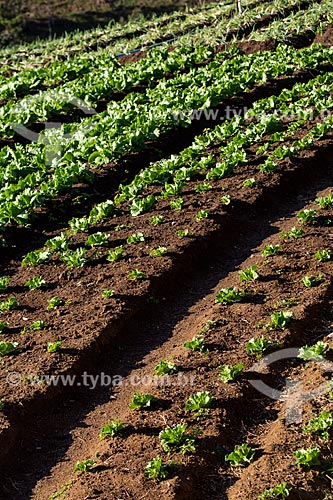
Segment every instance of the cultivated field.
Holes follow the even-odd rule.
[[[233,2],[212,3],[150,19],[109,26],[0,52],[0,438],[1,500],[113,500],[134,499],[189,500],[332,499],[333,353],[333,18],[331,1],[297,0],[243,1],[243,13],[237,16]]]

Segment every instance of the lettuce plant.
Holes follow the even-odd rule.
[[[122,257],[124,252],[123,246],[121,245],[119,246],[114,248],[113,250],[109,251],[109,252],[106,258],[108,261],[113,262],[119,261]]]
[[[18,352],[19,344],[18,342],[10,342],[0,341],[0,357],[8,355],[15,354]]]
[[[22,262],[22,266],[36,266],[47,261],[51,259],[51,253],[47,251],[43,250],[37,250],[39,251],[34,251],[30,252],[23,258]]]
[[[184,203],[184,202],[183,198],[180,197],[170,201],[170,208],[173,210],[181,210]]]
[[[324,281],[324,279],[321,274],[316,277],[314,276],[305,276],[300,280],[303,285],[308,288],[314,287],[320,284]]]
[[[55,309],[64,303],[58,296],[55,296],[51,298],[48,303],[48,309]]]
[[[165,360],[164,361],[160,361],[155,367],[155,374],[159,376],[166,375],[170,375],[175,373],[178,371],[178,367],[174,362]]]
[[[35,277],[31,279],[26,281],[25,286],[26,286],[31,290],[37,289],[40,288],[47,288],[48,285],[44,279],[40,276],[35,276]]]
[[[61,349],[63,342],[64,341],[56,341],[52,342],[48,342],[47,347],[47,351],[48,353],[52,353],[59,352]]]
[[[284,239],[296,239],[300,238],[304,235],[304,231],[301,229],[294,227],[287,231],[289,232],[283,231],[281,233],[281,238]]]
[[[195,217],[196,222],[198,222],[204,219],[207,219],[209,215],[209,210],[201,210],[199,211],[198,211]]]
[[[275,312],[271,314],[271,318],[269,323],[266,324],[264,328],[267,329],[278,329],[283,330],[289,325],[291,321],[293,316],[293,312],[291,311],[278,311],[280,312]]]
[[[240,363],[237,364],[232,366],[226,365],[221,365],[218,367],[220,380],[221,380],[226,383],[233,381],[239,377],[242,374],[244,369],[244,365]]]
[[[75,466],[73,470],[74,473],[79,472],[86,472],[90,470],[95,464],[96,462],[92,459],[88,459],[84,461],[78,461]]]
[[[310,224],[314,222],[317,214],[316,215],[316,210],[312,209],[305,209],[300,211],[299,211],[297,215],[297,220],[298,218],[299,223],[304,224]]]
[[[87,239],[86,244],[91,247],[102,246],[109,240],[110,236],[110,234],[99,232],[95,232],[97,233],[90,234]]]
[[[7,311],[15,309],[19,307],[19,303],[16,299],[15,297],[10,297],[8,300],[0,303],[0,311]]]
[[[333,418],[332,413],[327,411],[323,411],[319,416],[310,420],[303,428],[303,432],[308,433],[318,434],[324,438],[328,439],[331,430],[333,426]]]
[[[169,475],[170,470],[173,469],[179,465],[176,461],[169,461],[167,462],[163,461],[161,457],[157,455],[157,457],[150,461],[146,466],[144,470],[144,476],[150,479],[161,480],[166,479]]]
[[[0,280],[0,291],[4,291],[7,290],[9,282],[10,282],[10,278],[8,277],[1,277]]]
[[[330,260],[331,255],[329,250],[328,249],[324,249],[322,250],[318,250],[314,255],[317,260],[321,262],[324,262]]]
[[[0,321],[0,334],[4,332],[5,329],[9,326],[7,322],[4,322]]]
[[[300,449],[295,451],[294,454],[297,460],[296,459],[295,465],[299,465],[304,466],[309,468],[313,466],[320,465],[321,463],[319,458],[321,453],[320,449],[317,447],[310,447],[306,449]]]
[[[269,340],[263,335],[261,337],[257,338],[253,338],[249,341],[247,342],[246,346],[246,350],[249,354],[253,354],[257,356],[258,358],[262,357],[264,353],[270,350],[281,347],[281,345],[280,344]]]
[[[137,392],[135,392],[133,396],[133,399],[129,406],[131,410],[132,409],[139,409],[150,408],[152,404],[157,402],[157,398],[154,396],[150,394],[141,394]]]
[[[173,427],[167,427],[159,433],[159,436],[163,450],[168,453],[173,452],[181,452],[182,454],[191,453],[195,452],[196,448],[196,435],[194,432],[190,433],[187,432],[188,426],[185,422],[184,424],[178,424]]]
[[[287,487],[287,482],[283,482],[271,488],[265,490],[260,494],[258,498],[259,500],[276,499],[283,499],[288,497],[291,491],[291,489]]]
[[[326,197],[319,197],[315,200],[319,207],[325,209],[329,209],[333,208],[333,193],[329,193]]]
[[[233,287],[234,288],[222,288],[218,293],[215,300],[215,303],[219,303],[224,305],[228,305],[239,302],[245,297],[245,292],[242,290],[237,290],[237,289]]]
[[[276,245],[266,245],[263,250],[262,252],[262,256],[264,257],[275,256],[279,251],[281,247],[282,246],[278,244]]]
[[[245,444],[240,445],[236,445],[233,451],[225,457],[225,460],[229,462],[232,467],[244,466],[249,464],[253,461],[254,457],[254,451],[250,446],[245,443]]]
[[[156,226],[164,222],[165,218],[162,216],[152,216],[151,221],[151,225]]]
[[[47,325],[46,321],[38,320],[37,320],[31,324],[30,329],[34,331],[36,331],[41,330],[47,326]]]
[[[202,353],[208,353],[208,349],[205,346],[204,342],[204,338],[201,336],[196,336],[198,337],[193,337],[192,340],[188,341],[187,340],[184,344],[184,347],[188,348],[194,351],[198,351]]]
[[[145,241],[144,240],[144,237],[142,233],[141,232],[137,232],[139,233],[133,234],[127,238],[127,244],[134,244]]]
[[[247,269],[239,271],[240,278],[240,282],[247,281],[252,281],[258,279],[259,276],[257,266],[255,265],[251,265],[253,266],[249,266]]]
[[[131,280],[145,279],[147,278],[147,274],[144,272],[137,269],[133,269],[128,275],[128,278],[133,279]]]
[[[105,289],[104,291],[103,289],[101,293],[103,298],[110,298],[114,296],[115,292],[113,289]]]
[[[167,254],[167,248],[163,246],[161,246],[151,250],[150,253],[151,256],[156,256],[158,257],[163,256]]]
[[[298,357],[299,358],[305,361],[318,360],[323,359],[324,355],[329,348],[329,344],[325,342],[321,341],[318,341],[317,343],[310,346],[306,345],[300,348],[299,352]]]
[[[86,262],[86,258],[84,256],[87,251],[84,247],[80,247],[75,250],[67,250],[63,252],[62,253],[60,257],[61,260],[69,267],[73,267],[80,268],[84,266]]]
[[[117,420],[110,420],[109,423],[105,424],[102,429],[99,436],[101,440],[102,440],[109,437],[113,437],[118,434],[124,429],[124,425],[122,421],[115,419]]]
[[[195,417],[206,416],[215,398],[206,391],[203,392],[198,392],[190,396],[186,402],[185,406],[185,410],[193,413]]]

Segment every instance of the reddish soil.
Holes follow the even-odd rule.
[[[200,473],[200,484],[206,484],[217,455],[216,492],[226,491],[236,479],[223,461],[224,454],[246,434],[238,434],[239,422],[233,420],[246,399],[246,405],[257,407],[259,395],[251,391],[244,395],[237,385],[223,387],[223,394],[214,369],[222,362],[231,364],[242,358],[248,370],[252,364],[240,347],[256,333],[255,326],[260,318],[267,319],[274,303],[286,297],[297,297],[300,303],[295,308],[295,332],[273,333],[272,339],[298,345],[302,331],[302,344],[311,339],[311,332],[305,335],[303,329],[308,317],[321,319],[324,311],[317,307],[327,295],[327,286],[306,290],[299,282],[301,276],[322,271],[329,283],[332,263],[319,266],[313,262],[313,253],[319,248],[330,248],[330,226],[308,227],[306,239],[285,243],[284,253],[274,259],[274,266],[260,264],[261,280],[255,283],[250,301],[228,309],[214,304],[212,289],[237,284],[239,280],[235,267],[243,268],[257,260],[264,240],[274,243],[280,238],[269,236],[277,230],[269,222],[272,218],[278,221],[279,230],[295,225],[293,220],[283,220],[333,183],[328,161],[333,139],[322,141],[320,153],[308,153],[296,163],[285,162],[279,173],[268,176],[258,173],[255,163],[238,169],[237,175],[214,184],[214,191],[195,195],[192,183],[184,193],[185,209],[179,212],[166,211],[167,201],[160,203],[158,214],[165,213],[166,223],[155,228],[147,223],[155,212],[133,219],[131,228],[114,231],[114,227],[130,220],[127,214],[93,230],[111,231],[110,247],[121,243],[132,233],[142,230],[146,242],[127,247],[125,261],[101,266],[108,249],[103,249],[94,264],[67,275],[65,265],[41,265],[38,271],[50,284],[50,290],[26,292],[22,285],[38,272],[17,267],[18,261],[12,260],[3,274],[13,275],[9,295],[15,295],[22,308],[7,315],[11,327],[3,333],[3,340],[18,340],[25,350],[18,356],[6,357],[2,381],[6,403],[3,423],[12,429],[2,434],[7,450],[6,463],[16,456],[9,443],[16,431],[30,456],[28,465],[22,454],[15,470],[15,477],[27,477],[35,459],[40,462],[39,441],[50,452],[44,455],[42,477],[47,475],[59,453],[68,449],[64,464],[59,460],[49,482],[45,480],[37,484],[33,498],[45,498],[45,492],[69,480],[74,461],[90,457],[99,449],[101,457],[95,474],[80,477],[73,487],[73,499],[86,498],[86,492],[96,489],[98,498],[118,498],[127,491],[130,498],[137,498],[137,492],[150,488],[165,495],[165,483],[142,482],[142,469],[158,446],[157,433],[166,424],[182,421],[186,416],[181,408],[189,394],[202,389],[211,390],[218,402],[210,418],[200,423],[204,430],[198,454],[184,459],[185,465],[169,484],[170,498],[186,498],[190,485]],[[171,355],[181,367],[181,372],[198,374],[194,388],[161,388],[153,391],[161,400],[156,411],[143,414],[150,431],[142,429],[141,413],[127,410],[133,386],[110,392],[116,399],[109,402],[110,390],[95,391],[61,388],[59,394],[45,387],[29,383],[29,375],[67,372],[80,374],[86,369],[95,373],[105,366],[105,373],[130,375],[137,373],[151,374],[157,361]],[[115,439],[115,448],[121,447],[118,455],[112,446],[112,467],[109,466],[109,443],[98,443],[98,431],[109,416],[117,416],[128,423],[127,440]],[[219,320],[223,328],[214,329],[208,336],[209,357],[185,354],[182,343],[198,332],[206,319]],[[245,416],[245,433],[271,418],[269,413],[263,415],[261,406]],[[26,381],[13,389],[6,384],[7,372],[22,372],[23,361]],[[38,319],[47,320],[48,328],[39,332],[21,334],[24,325]],[[88,437],[71,447],[64,429],[81,435],[83,422],[89,426]],[[147,272],[149,279],[139,283],[130,283],[126,274],[135,267]],[[46,342],[64,340],[64,349],[58,354],[45,354]],[[54,311],[46,310],[47,300],[56,294],[68,304]],[[166,243],[170,255],[162,258],[149,257],[149,249]],[[211,216],[206,222],[194,223],[194,215],[201,208],[210,208]],[[44,419],[46,399],[39,396],[44,393],[54,399],[46,404],[54,409],[56,417]],[[260,187],[237,189],[244,179],[255,176]],[[185,227],[196,233],[192,239],[175,237],[176,229]],[[222,187],[224,193],[232,195],[233,203],[225,208],[218,202]],[[101,299],[100,289],[115,288],[115,299]],[[199,498],[214,498],[212,487],[206,494],[197,483]],[[35,480],[16,483],[27,492],[33,485]],[[63,440],[62,447],[54,454],[56,436]],[[161,306],[146,303],[151,296],[161,301]],[[119,353],[106,361],[102,351],[111,352]],[[231,426],[227,439],[221,425]],[[198,271],[199,259],[204,259],[203,272]],[[171,298],[178,287],[181,296],[176,300]],[[133,463],[124,460],[131,449]],[[121,463],[131,470],[131,474],[121,471]],[[4,485],[6,494],[14,477]],[[179,328],[178,322],[181,317],[185,323],[185,327]],[[17,403],[25,401],[19,415]],[[220,451],[215,453],[210,443],[215,443]],[[304,480],[293,473],[293,482]],[[313,171],[314,161],[322,167]],[[65,421],[59,418],[59,404]],[[74,423],[70,416],[81,415]],[[10,490],[13,500],[20,497]],[[64,408],[62,401],[73,401]],[[19,431],[24,420],[24,435]],[[189,311],[191,320],[188,324],[186,317]],[[114,496],[110,496],[110,479]],[[286,269],[279,275],[275,271]]]
[[[327,394],[303,406],[303,421],[288,424],[285,402],[271,400],[253,388],[249,380],[259,378],[275,388],[284,389],[286,379],[299,379],[306,386],[315,387],[329,378],[316,363],[305,364],[296,359],[274,364],[263,371],[253,366],[257,360],[246,353],[246,342],[263,334],[286,347],[298,347],[324,339],[332,346],[332,261],[318,263],[313,256],[318,249],[332,249],[332,211],[318,209],[314,202],[317,196],[327,195],[333,187],[332,168],[333,134],[296,158],[280,162],[278,171],[269,175],[258,172],[259,158],[254,155],[257,146],[249,150],[251,160],[248,165],[238,168],[230,178],[212,182],[213,190],[203,193],[195,193],[196,181],[188,183],[182,195],[185,202],[182,211],[170,211],[167,200],[160,200],[156,210],[136,218],[131,217],[126,206],[123,213],[92,229],[111,233],[107,245],[88,254],[93,258],[85,267],[69,272],[65,265],[55,259],[35,269],[20,267],[21,258],[27,251],[40,247],[47,238],[59,233],[65,215],[52,222],[40,216],[31,228],[9,231],[11,254],[3,252],[0,276],[11,276],[10,288],[0,296],[0,301],[14,295],[20,303],[20,308],[0,316],[11,325],[0,335],[4,341],[18,341],[23,351],[17,355],[4,357],[0,379],[4,408],[0,418],[1,500],[45,500],[68,484],[59,497],[71,500],[140,498],[232,500],[255,500],[264,489],[285,481],[292,487],[291,500],[321,499],[330,494],[330,477],[319,467],[307,470],[293,464],[295,450],[316,444],[322,448],[323,460],[331,458],[330,442],[302,432],[303,424],[324,409],[333,410]],[[196,452],[185,456],[175,452],[169,458],[161,448],[158,434],[164,428],[182,422],[201,429]],[[240,286],[238,270],[258,264],[259,279],[244,285],[248,294],[242,303],[226,307],[215,303],[216,294],[223,287]],[[158,454],[181,464],[166,481],[157,482],[144,478],[144,466]],[[161,359],[173,359],[179,367],[180,380],[173,374],[174,385],[157,384],[139,385],[135,381],[154,375],[154,368]],[[207,389],[216,399],[206,418],[196,419],[183,408],[190,394]],[[300,73],[287,79],[281,79],[237,99],[238,107],[275,92],[296,81],[305,81],[314,75]],[[298,224],[296,214],[300,209],[316,207],[318,215],[314,224],[304,226],[304,238],[281,241],[280,232]],[[232,468],[224,459],[237,444],[246,442],[255,448],[255,460],[247,468]],[[124,259],[114,264],[106,262],[108,249],[126,242],[127,237],[141,230],[146,241],[126,247]],[[118,387],[98,385],[93,389],[82,385],[82,374],[86,371],[91,375],[121,375],[124,383]],[[286,330],[262,330],[273,311],[282,309],[293,310],[294,317]],[[52,387],[36,383],[35,375],[74,374],[81,385]],[[91,204],[114,193],[117,185],[107,176],[101,178],[89,201],[77,209],[86,211]],[[154,393],[158,402],[149,411],[129,410],[129,404],[135,390]],[[237,382],[226,384],[219,380],[218,365],[243,362],[245,371]],[[201,332],[208,320],[216,322],[203,333],[209,355],[194,353],[183,347],[184,342]],[[126,426],[121,436],[101,441],[98,434],[109,418],[119,418]],[[184,148],[204,125],[196,124],[184,133],[177,144],[167,144],[157,155]],[[42,275],[49,285],[46,290],[26,291],[25,282],[37,274]],[[77,461],[95,457],[96,463],[88,473],[73,474],[73,467]],[[304,275],[323,276],[323,284],[307,289],[300,281]],[[261,253],[265,245],[281,243],[280,253],[275,257],[263,258]],[[149,157],[141,162],[135,157],[125,165],[131,178]],[[135,268],[147,272],[147,280],[130,281],[127,274]],[[47,342],[63,340],[62,351],[52,354],[46,352]],[[47,301],[58,295],[65,303],[56,310],[47,310]],[[24,327],[37,320],[47,321],[46,329],[33,332]],[[166,245],[168,252],[164,257],[150,257],[150,249]],[[209,209],[209,218],[195,223],[195,214],[202,209]],[[163,214],[165,222],[155,227],[150,224],[151,216]],[[101,298],[101,290],[115,289],[114,298]],[[240,187],[244,180],[254,177],[257,187]],[[87,236],[78,233],[73,247],[83,244]],[[221,195],[231,195],[231,204],[226,206],[220,203]],[[180,238],[175,231],[189,229],[190,237]],[[67,210],[72,199],[59,200]],[[8,375],[19,373],[14,386]],[[219,155],[218,144],[211,154]],[[50,209],[46,217],[56,213]]]

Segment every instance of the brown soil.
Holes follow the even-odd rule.
[[[10,255],[3,254],[0,276],[11,276],[10,289],[0,296],[0,301],[14,295],[20,303],[20,308],[0,316],[11,324],[1,335],[2,340],[20,342],[21,354],[3,358],[0,386],[5,403],[0,419],[1,500],[46,500],[56,491],[68,485],[60,497],[72,500],[104,500],[154,498],[185,500],[256,500],[263,490],[286,480],[292,487],[291,500],[321,499],[330,494],[330,478],[318,467],[309,470],[293,465],[295,449],[316,445],[322,448],[323,461],[331,458],[330,442],[302,432],[303,424],[324,409],[333,410],[327,395],[304,405],[302,421],[291,424],[287,422],[285,402],[272,400],[255,390],[249,381],[258,377],[274,388],[284,389],[286,379],[300,379],[305,386],[315,387],[328,379],[316,363],[305,364],[295,359],[274,364],[262,372],[245,350],[246,342],[263,334],[286,347],[298,347],[324,339],[332,346],[332,261],[318,263],[313,256],[317,249],[332,248],[332,211],[319,210],[313,201],[317,196],[327,195],[333,187],[332,168],[333,134],[296,158],[283,161],[275,174],[266,175],[258,172],[259,158],[254,157],[248,165],[237,168],[233,177],[213,182],[213,190],[200,194],[195,192],[196,182],[189,182],[182,195],[186,203],[181,211],[170,211],[167,200],[161,200],[156,210],[134,219],[127,211],[93,229],[111,233],[106,247],[100,248],[88,265],[69,273],[65,265],[55,260],[34,269],[21,268],[20,263],[23,254],[39,246],[62,227],[65,213],[52,223],[41,216],[31,228],[9,230],[9,241],[15,244]],[[201,429],[196,453],[183,456],[176,452],[169,457],[162,450],[157,434],[164,428],[182,422]],[[226,307],[215,303],[216,294],[223,287],[239,286],[239,270],[258,264],[260,279],[244,284],[249,296],[241,303]],[[181,464],[166,481],[157,482],[144,478],[144,466],[158,454]],[[183,408],[190,394],[207,390],[216,398],[207,418],[196,419]],[[296,213],[303,208],[316,208],[319,214],[314,225],[304,226],[305,235],[302,239],[281,241],[280,232],[298,224]],[[180,368],[179,374],[171,377],[173,385],[135,382],[154,374],[154,368],[161,359],[173,359]],[[300,73],[288,79],[281,79],[236,100],[240,107],[298,81],[305,81],[314,75]],[[255,461],[246,468],[231,468],[224,458],[237,444],[246,442],[255,448]],[[116,264],[106,263],[107,250],[125,242],[128,236],[141,230],[146,241],[125,247],[125,258]],[[87,211],[89,205],[112,194],[122,179],[110,180],[111,175],[100,178],[88,204],[77,209]],[[161,139],[162,156],[186,146],[204,125],[196,124],[170,145],[170,135]],[[284,330],[262,330],[273,311],[282,309],[293,310],[294,316],[290,327]],[[74,374],[80,382],[72,387],[39,385],[34,377],[51,374]],[[136,390],[153,393],[159,399],[150,411],[130,410],[128,406]],[[210,356],[191,352],[183,347],[184,342],[201,332],[208,320],[217,322],[203,333]],[[218,365],[244,363],[245,373],[237,382],[225,384],[219,380]],[[121,386],[98,385],[93,389],[82,384],[82,374],[86,371],[91,375],[122,376]],[[101,441],[98,434],[109,418],[119,418],[126,426],[121,436]],[[137,156],[124,166],[131,177],[157,154],[148,152],[145,159]],[[25,282],[37,274],[41,274],[50,286],[45,290],[26,291]],[[96,463],[88,473],[74,474],[73,467],[77,461],[95,457]],[[320,286],[305,288],[300,281],[303,276],[323,274],[324,282]],[[265,259],[261,255],[264,245],[281,243],[281,250],[277,256]],[[127,273],[135,268],[147,272],[147,279],[131,282]],[[47,321],[47,329],[33,332],[23,328],[36,320]],[[63,348],[59,353],[47,354],[47,342],[63,340]],[[65,303],[54,311],[46,308],[48,300],[57,294]],[[169,251],[165,257],[150,257],[150,249],[165,245]],[[210,209],[209,218],[197,223],[194,216],[200,209]],[[259,184],[256,188],[239,188],[243,181],[253,176]],[[155,227],[150,224],[151,216],[163,214],[166,222]],[[100,291],[111,288],[115,290],[114,298],[102,299]],[[187,228],[193,235],[187,238],[177,237],[176,230]],[[223,194],[231,194],[232,202],[227,207],[220,203]],[[19,373],[19,383],[10,385],[8,375]],[[73,245],[81,245],[87,236],[79,233]],[[57,201],[68,210],[66,198]],[[218,155],[218,144],[211,152]]]
[[[330,25],[324,29],[322,34],[317,34],[314,40],[314,43],[321,43],[325,46],[331,46],[333,43],[333,24]]]
[[[249,369],[252,362],[244,353],[244,342],[256,334],[255,326],[261,318],[268,319],[274,303],[286,297],[297,297],[300,305],[295,307],[295,325],[292,331],[272,334],[272,339],[298,345],[302,331],[302,344],[310,340],[309,317],[319,323],[326,310],[318,308],[328,294],[326,286],[308,290],[299,284],[300,276],[321,272],[330,280],[331,264],[317,265],[311,256],[319,248],[330,248],[330,226],[307,228],[307,239],[284,243],[284,252],[274,260],[274,266],[260,264],[261,280],[252,287],[251,301],[228,309],[214,305],[215,290],[239,283],[237,270],[257,261],[264,243],[276,243],[279,238],[270,236],[278,229],[290,228],[295,222],[290,216],[318,194],[333,185],[327,159],[333,145],[330,139],[322,142],[321,153],[308,153],[294,165],[287,161],[280,172],[269,177],[258,173],[255,164],[238,169],[237,175],[214,184],[214,190],[200,195],[194,193],[191,183],[185,194],[185,211],[169,213],[162,202],[157,213],[164,213],[167,221],[156,229],[147,224],[152,214],[133,219],[133,227],[114,232],[114,225],[129,222],[127,214],[97,229],[111,232],[110,247],[122,242],[130,234],[142,229],[146,239],[144,243],[128,247],[126,261],[102,266],[104,249],[94,265],[75,271],[68,278],[63,264],[39,266],[38,272],[51,284],[49,291],[26,292],[22,285],[37,272],[17,268],[17,261],[11,260],[4,274],[12,275],[11,293],[21,302],[21,309],[7,315],[11,328],[3,333],[4,340],[18,340],[25,347],[21,355],[7,357],[2,380],[7,403],[3,422],[11,427],[1,435],[6,447],[5,464],[16,457],[10,442],[17,445],[19,440],[30,455],[27,461],[22,449],[13,475],[4,486],[4,492],[14,499],[20,498],[10,486],[13,481],[27,495],[37,479],[45,477],[52,471],[51,478],[37,483],[32,498],[41,499],[72,477],[71,470],[76,460],[88,458],[98,450],[101,454],[96,471],[76,480],[70,498],[80,499],[96,489],[97,498],[118,498],[128,492],[128,498],[137,498],[139,493],[150,487],[152,492],[166,495],[166,483],[171,498],[185,498],[189,494],[190,480],[196,484],[199,498],[214,498],[214,492],[226,491],[236,480],[222,458],[248,432],[254,433],[260,422],[270,420],[272,409],[263,414],[258,394],[233,385],[220,387],[215,368],[222,363],[232,364],[241,358]],[[96,391],[62,388],[58,392],[29,383],[29,375],[66,372],[77,373],[87,370],[130,376],[134,374],[151,374],[157,361],[170,356],[179,363],[182,372],[197,375],[194,387],[153,389],[160,401],[156,411],[143,414],[127,410],[133,389],[133,385],[112,391],[100,388]],[[189,393],[208,389],[218,399],[211,417],[201,423],[204,430],[198,454],[184,459],[184,466],[174,479],[158,486],[143,479],[142,468],[159,449],[157,435],[162,426],[188,419],[182,408]],[[217,319],[222,325],[208,335],[209,358],[187,354],[181,345],[201,329],[206,319]],[[99,444],[98,431],[104,423],[112,416],[121,418],[129,425],[124,439]],[[22,318],[47,320],[49,326],[45,331],[21,334],[25,322]],[[127,278],[128,271],[136,267],[147,272],[149,279],[141,283],[130,283]],[[10,389],[6,383],[7,372],[23,372],[27,382]],[[49,355],[45,353],[46,342],[64,339],[64,348],[60,354]],[[54,312],[45,310],[47,300],[57,294],[68,304]],[[163,244],[167,242],[170,257],[158,258],[149,257],[149,249]],[[193,222],[195,213],[202,207],[211,209],[211,219],[201,224]],[[191,240],[175,238],[175,231],[183,226],[195,231],[196,237]],[[235,199],[230,208],[222,209],[218,200],[222,188]],[[259,188],[236,189],[243,180],[254,175],[259,182]],[[236,417],[244,402],[254,410],[245,415],[242,430]],[[115,299],[101,300],[100,289],[116,288]],[[40,446],[45,449],[42,468],[34,460],[40,462]],[[161,301],[161,306],[146,303],[153,296]],[[206,485],[213,466],[213,486]],[[102,356],[102,351],[118,353],[110,358]],[[55,440],[61,439],[60,449],[55,453]],[[82,425],[89,428],[82,441]],[[38,471],[32,479],[29,473],[32,467]],[[293,475],[293,484],[305,478]],[[222,429],[226,424],[228,432],[229,440]],[[314,163],[322,166],[313,172]],[[171,297],[177,288],[178,299]],[[201,271],[198,259],[204,259]],[[24,404],[18,414],[18,402]],[[131,461],[125,460],[131,450]],[[54,413],[50,421],[50,407]],[[200,484],[195,483],[200,473]],[[24,477],[24,487],[19,477]],[[48,408],[45,420],[46,400]]]

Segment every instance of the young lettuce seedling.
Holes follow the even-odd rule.
[[[220,202],[225,205],[227,206],[228,205],[231,203],[231,196],[229,195],[225,195],[221,197]]]
[[[154,396],[150,394],[141,394],[135,391],[132,402],[129,404],[130,409],[137,409],[150,408],[152,404],[157,402],[157,398]]]
[[[103,298],[110,298],[114,296],[115,292],[115,290],[111,289],[105,289],[104,291],[103,289],[101,293]]]
[[[92,247],[101,246],[105,245],[105,244],[108,240],[110,238],[110,234],[100,232],[96,232],[96,233],[89,235],[86,242],[87,245]]]
[[[157,201],[155,196],[151,194],[146,197],[141,199],[137,198],[134,198],[130,207],[130,211],[131,215],[135,217],[140,215],[141,214],[149,211],[153,208],[155,207]]]
[[[187,229],[183,229],[185,230],[178,230],[176,234],[180,237],[190,237],[195,235],[195,233],[191,232]]]
[[[224,305],[228,305],[239,302],[246,296],[245,292],[242,290],[238,290],[235,288],[222,288],[218,293],[215,300],[215,303],[219,303]]]
[[[19,350],[19,343],[17,342],[10,342],[0,341],[0,357],[15,354],[17,354]]]
[[[134,280],[142,279],[146,279],[147,278],[147,274],[146,273],[139,270],[138,269],[134,269],[128,274],[128,278]]]
[[[10,297],[8,300],[0,303],[0,310],[3,311],[9,311],[15,309],[19,307],[19,303],[14,297]]]
[[[283,231],[281,233],[281,239],[296,239],[300,238],[304,235],[304,231],[295,227],[292,227],[289,232]]]
[[[48,303],[48,309],[55,309],[61,305],[65,304],[63,303],[65,302],[58,297],[59,296],[55,296],[51,298]]]
[[[208,412],[209,412],[209,408],[212,404],[215,398],[206,391],[203,392],[198,392],[190,396],[187,401],[185,405],[185,410],[193,412],[194,416],[198,418],[198,417],[203,416],[207,416]]]
[[[133,234],[127,238],[127,244],[132,245],[130,244],[135,244],[141,242],[143,242],[145,239],[142,233],[141,232],[137,232],[139,233]]]
[[[197,336],[199,337],[193,337],[192,340],[188,341],[184,343],[184,347],[188,348],[194,351],[198,351],[200,352],[208,355],[208,350],[205,346],[204,342],[204,338],[201,336]]]
[[[318,250],[314,255],[317,260],[321,262],[325,262],[329,260],[330,260],[331,255],[329,250],[327,249],[323,249],[325,250]]]
[[[333,418],[332,413],[327,411],[323,411],[319,416],[310,420],[303,428],[303,432],[308,433],[318,434],[322,437],[327,439],[333,426]]]
[[[277,329],[284,330],[290,323],[293,316],[293,312],[291,311],[278,311],[280,312],[275,312],[271,314],[271,318],[270,322],[265,325],[264,328],[267,329]]]
[[[110,420],[110,422],[104,425],[101,431],[99,436],[101,440],[102,440],[109,437],[113,437],[118,434],[124,429],[124,425],[122,421],[115,419],[117,420]]]
[[[325,209],[329,209],[333,208],[333,193],[329,193],[326,197],[319,197],[315,200],[319,207]]]
[[[80,268],[84,266],[86,262],[86,258],[84,256],[87,251],[84,247],[80,247],[73,251],[71,250],[64,251],[60,256],[60,260],[64,262],[68,267],[73,267]]]
[[[60,233],[62,234],[46,241],[45,246],[55,252],[61,253],[67,250],[68,250],[69,239],[66,235],[65,233]]]
[[[62,347],[63,341],[57,341],[53,342],[48,342],[47,347],[47,351],[48,353],[52,353],[59,352],[60,351]]]
[[[218,367],[220,380],[221,380],[226,383],[233,381],[238,378],[242,374],[244,369],[244,365],[240,363],[237,364],[232,366],[226,365],[221,365]]]
[[[300,280],[303,285],[308,288],[314,287],[319,285],[319,284],[323,283],[324,279],[321,274],[316,277],[314,276],[305,276]]]
[[[317,213],[316,215],[316,210],[312,209],[305,209],[300,211],[299,211],[297,215],[298,222],[302,224],[312,224],[315,220]]]
[[[173,210],[177,210],[177,211],[181,210],[184,203],[184,202],[183,198],[180,197],[176,199],[170,201],[170,208]]]
[[[306,345],[300,348],[299,352],[298,357],[299,358],[305,361],[318,360],[323,359],[324,355],[329,348],[329,344],[322,341],[318,341],[316,344],[309,346]]]
[[[283,482],[278,485],[269,489],[264,490],[259,496],[258,498],[259,500],[276,499],[283,499],[288,497],[291,491],[292,490],[287,487],[287,482]]]
[[[240,278],[240,282],[247,281],[251,281],[255,280],[259,278],[258,270],[256,265],[251,265],[253,266],[249,266],[247,269],[239,271]]]
[[[265,257],[273,256],[277,255],[281,247],[282,246],[278,244],[276,245],[269,245],[265,246],[262,252],[262,256]]]
[[[40,288],[47,288],[48,285],[44,279],[40,276],[35,276],[35,277],[31,279],[26,281],[25,286],[26,286],[31,290],[37,289]]]
[[[164,222],[165,218],[162,216],[152,216],[151,221],[151,225],[156,226]]]
[[[244,180],[242,184],[241,183],[241,187],[254,187],[258,185],[257,181],[253,178],[249,178],[245,180]]]
[[[38,250],[40,251],[34,251],[30,252],[23,258],[22,262],[22,266],[36,266],[44,262],[48,261],[51,257],[51,253],[47,251],[43,250]]]
[[[0,280],[0,291],[4,291],[7,290],[9,282],[10,282],[10,278],[8,277],[1,277]]]
[[[204,219],[207,219],[209,215],[209,210],[200,210],[202,211],[198,211],[195,218],[195,221],[198,222]]]
[[[0,321],[0,334],[4,332],[4,330],[10,325],[6,322],[4,322]]]
[[[33,322],[30,327],[31,330],[36,331],[41,330],[47,326],[47,322],[46,321],[38,320],[34,322]]]
[[[205,182],[201,184],[199,184],[196,186],[195,191],[196,193],[200,193],[208,191],[212,189],[212,188],[211,184]]]
[[[268,340],[264,335],[259,338],[252,338],[246,345],[246,351],[250,354],[255,354],[258,358],[262,357],[264,353],[270,350],[281,347],[281,344]]]
[[[75,466],[73,470],[74,473],[79,472],[86,472],[90,470],[96,463],[93,459],[88,459],[84,461],[78,461]]]
[[[150,479],[162,480],[167,478],[169,474],[169,470],[178,466],[179,464],[174,461],[164,462],[160,456],[157,457],[150,461],[146,466],[144,470],[144,476]]]
[[[301,465],[309,468],[313,466],[320,465],[321,463],[319,459],[321,452],[319,448],[315,447],[310,447],[306,449],[300,449],[294,452],[294,455],[297,459],[294,465]]]
[[[160,361],[155,367],[155,374],[159,376],[175,374],[178,370],[178,367],[174,362],[165,360],[166,361]]]
[[[187,431],[188,426],[185,422],[184,424],[178,424],[173,427],[167,427],[159,433],[159,437],[161,441],[161,445],[164,451],[168,453],[180,451],[183,454],[195,452],[196,448],[196,434],[193,432],[188,434]]]
[[[109,262],[114,262],[118,261],[122,258],[124,251],[122,244],[121,246],[115,247],[113,250],[109,251],[109,252],[106,258]]]
[[[236,445],[233,451],[225,457],[225,460],[229,462],[232,467],[244,466],[249,464],[253,461],[254,457],[254,451],[250,446],[245,443],[245,444],[240,445]]]
[[[150,255],[153,256],[158,257],[163,256],[167,254],[167,248],[162,246],[155,248],[150,251]]]

